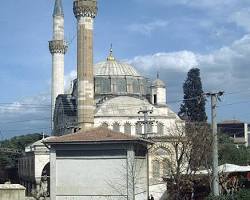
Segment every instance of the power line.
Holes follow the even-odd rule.
[[[19,105],[26,106],[35,106],[35,108],[40,107],[51,107],[51,104],[34,104],[28,103],[30,104],[26,103],[13,102],[8,103],[10,102],[2,102],[4,103],[0,103],[0,105],[12,106],[16,107],[15,106],[21,106]],[[177,103],[185,101],[200,100],[198,99],[202,97],[199,95],[197,96],[185,99],[173,100],[166,102],[169,103]],[[229,95],[244,93],[248,93],[248,91],[250,95],[250,90],[246,91],[247,90],[244,90],[240,91],[230,92],[224,93],[224,96]],[[14,104],[16,103],[16,105]]]
[[[51,129],[48,125],[48,127],[39,128],[25,129],[18,129],[14,130],[2,129],[2,132],[16,132],[31,131],[46,130],[50,130]]]
[[[14,121],[4,122],[0,122],[1,124],[5,124],[18,123],[28,122],[35,121],[42,121],[47,120],[52,118],[41,118],[39,119],[34,119],[26,120]]]

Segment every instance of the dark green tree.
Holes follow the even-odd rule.
[[[35,133],[37,134],[29,134],[20,136],[16,136],[12,138],[2,141],[0,141],[0,147],[3,148],[7,148],[20,151],[20,152],[24,152],[26,146],[35,142],[41,139],[42,139],[43,136],[41,134]],[[14,154],[10,154],[4,153],[0,151],[0,168],[11,167],[16,167],[17,160],[20,155]]]
[[[182,104],[181,105],[180,110],[178,114],[183,120],[186,120],[192,122],[206,122],[207,118],[205,110],[205,106],[206,100],[203,94],[202,84],[200,76],[200,69],[196,68],[193,68],[188,72],[187,77],[183,85],[184,99]]]

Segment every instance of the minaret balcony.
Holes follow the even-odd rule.
[[[73,8],[75,17],[77,18],[80,17],[88,17],[95,18],[95,17],[97,13],[98,8],[97,7],[97,1],[95,0],[75,0],[74,2],[74,6]]]
[[[65,54],[67,52],[68,46],[66,42],[67,41],[61,40],[51,40],[53,41],[49,41],[49,49],[51,53],[51,54],[58,53]]]

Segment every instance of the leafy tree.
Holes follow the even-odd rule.
[[[193,122],[204,122],[208,119],[207,118],[205,110],[205,104],[206,100],[203,94],[202,84],[200,76],[200,69],[196,68],[193,68],[188,72],[186,81],[185,81],[183,85],[184,99],[183,103],[181,105],[180,110],[178,114],[182,119]]]
[[[249,200],[250,198],[250,190],[244,189],[242,189],[237,192],[232,194],[221,195],[216,197],[212,196],[212,195],[205,199],[208,200]]]
[[[31,134],[19,136],[16,136],[10,139],[6,140],[0,142],[0,147],[3,148],[8,148],[22,152],[24,151],[26,146],[33,143],[38,140],[42,139],[42,135],[37,133],[35,134]],[[16,167],[17,160],[20,155],[14,154],[10,154],[2,153],[0,150],[0,166],[1,168],[12,167]]]
[[[249,163],[250,159],[250,150],[249,148],[244,146],[245,145],[236,146],[231,138],[226,135],[219,135],[219,153],[218,151],[219,157],[219,163],[221,164],[230,163],[228,164],[242,165],[246,165]]]
[[[211,157],[211,137],[210,130],[209,126],[205,123],[191,123],[187,126],[184,126],[184,124],[177,124],[168,129],[168,138],[169,142],[165,147],[166,154],[162,154],[162,159],[159,154],[158,156],[163,162],[164,167],[168,170],[167,174],[169,178],[168,186],[169,190],[169,200],[175,200],[190,199],[194,185],[195,179],[193,175],[203,167],[205,168],[209,168],[208,164],[210,163]]]

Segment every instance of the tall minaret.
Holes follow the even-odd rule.
[[[64,38],[64,16],[62,4],[61,0],[55,0],[55,3],[53,15],[53,40],[49,42],[49,49],[52,55],[52,74],[51,95],[51,104],[52,128],[53,126],[53,119],[55,104],[56,99],[59,94],[64,94],[64,56],[67,50],[67,46],[65,41]]]
[[[97,0],[74,0],[73,8],[75,16],[77,19],[77,71],[78,90],[77,99],[77,111],[78,127],[84,131],[93,128],[94,124],[94,86],[93,63],[93,27],[94,19],[97,13]]]

